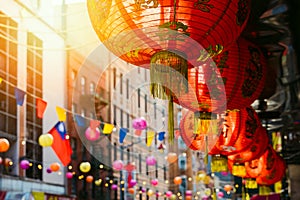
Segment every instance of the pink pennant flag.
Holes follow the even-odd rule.
[[[47,102],[39,98],[36,98],[36,109],[37,117],[39,118],[43,118],[43,115],[45,110],[47,106]]]
[[[93,131],[94,130],[98,127],[100,126],[100,121],[96,120],[90,120],[90,127]]]

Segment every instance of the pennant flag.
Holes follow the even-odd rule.
[[[22,106],[24,102],[24,99],[26,92],[25,92],[22,90],[16,87],[15,88],[15,97],[17,102],[17,106],[18,105]]]
[[[96,120],[90,120],[90,127],[93,131],[94,130],[98,127],[99,127],[100,123],[100,121]]]
[[[66,113],[65,109],[60,107],[56,106],[56,110],[59,121],[66,121]]]
[[[53,139],[52,148],[60,160],[63,165],[66,166],[70,163],[71,159],[72,150],[71,148],[69,139],[66,139],[66,131],[65,126],[63,122],[59,121],[49,132],[53,137]]]
[[[39,98],[36,98],[36,107],[37,117],[39,118],[43,118],[43,115],[45,110],[47,106],[47,102]]]
[[[73,116],[75,116],[75,120],[78,126],[83,127],[87,126],[86,125],[85,120],[85,118],[80,115],[76,114]]]
[[[129,129],[123,128],[121,128],[119,132],[119,142],[122,143],[123,143],[124,140],[127,134],[128,130]]]
[[[113,130],[114,126],[115,125],[111,124],[105,123],[103,128],[103,132],[102,130],[103,134],[111,134]]]
[[[135,135],[140,136],[141,136],[142,132],[142,130],[140,130],[136,129],[135,131]]]
[[[147,144],[146,144],[148,147],[151,146],[153,140],[155,136],[155,132],[153,131],[148,131],[147,134]]]
[[[0,84],[1,84],[3,79],[0,77]]]
[[[163,141],[165,138],[165,132],[159,132],[158,135],[158,139],[159,141]]]

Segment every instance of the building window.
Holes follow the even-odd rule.
[[[113,87],[115,90],[116,86],[116,79],[117,77],[116,72],[116,68],[113,68]]]
[[[129,99],[129,79],[126,79],[126,98]]]
[[[81,111],[81,113],[80,113],[82,117],[85,117],[86,115],[86,110],[82,108]]]
[[[158,118],[157,117],[157,107],[156,102],[153,104],[154,108],[154,119]]]
[[[72,70],[71,75],[72,81],[75,81],[77,74],[78,73],[74,70]]]
[[[80,85],[81,95],[85,95],[86,93],[85,89],[86,91],[86,78],[85,77],[81,77],[80,80]]]
[[[144,99],[145,103],[144,101],[145,105],[144,103],[145,109],[145,113],[147,113],[147,94],[146,96],[145,94]]]
[[[89,86],[89,91],[91,95],[94,95],[95,93],[95,83],[91,82]]]
[[[14,138],[16,138],[17,134],[17,106],[14,94],[14,89],[13,85],[17,85],[17,58],[18,54],[17,49],[17,43],[12,41],[18,41],[17,35],[18,25],[15,21],[5,15],[4,13],[0,12],[0,24],[4,26],[0,26],[0,35],[3,37],[0,37],[0,77],[12,84],[8,84],[3,81],[0,85],[0,138],[8,134]]]
[[[120,77],[120,94],[124,93],[123,92],[123,75],[121,72]]]
[[[43,77],[42,79],[43,70],[42,66],[43,60],[43,51],[42,53],[43,45],[42,40],[41,40],[31,32],[28,32],[27,43],[28,46],[27,51],[27,86],[26,91],[33,95],[28,95],[26,99],[26,132],[27,136],[26,141],[26,158],[32,160],[33,166],[29,168],[31,170],[26,170],[26,177],[31,178],[38,179],[42,180],[42,174],[43,170],[38,167],[42,164],[42,148],[37,142],[40,135],[43,134],[42,125],[42,120],[36,117],[35,100],[32,96],[42,98],[43,90]]]
[[[137,93],[138,91],[138,108],[140,108],[140,95],[141,97],[140,93],[140,89],[138,89]]]
[[[72,113],[77,113],[77,104],[73,103],[72,106]]]
[[[120,126],[123,127],[123,111],[124,110],[120,109]]]

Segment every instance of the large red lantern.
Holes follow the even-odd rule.
[[[184,107],[194,111],[210,112],[219,113],[225,110],[241,109],[251,105],[259,96],[263,89],[266,75],[266,59],[259,47],[252,43],[240,37],[234,44],[227,48],[220,54],[214,57],[213,60],[217,66],[212,68],[211,61],[188,70],[188,78],[189,90],[187,93],[183,93],[174,97],[174,101]]]
[[[183,36],[188,36],[205,48],[212,54],[219,52],[225,47],[234,42],[246,25],[250,11],[250,0],[226,0],[222,1],[216,0],[208,0],[204,1],[200,0],[187,1],[181,0],[153,0],[149,1],[123,0],[88,0],[87,5],[90,19],[96,33],[101,41],[115,54],[130,63],[140,66],[144,64],[149,64],[153,56],[162,51],[171,49],[181,52],[188,52],[188,60],[199,58],[203,52],[199,52],[200,49],[195,48],[194,44],[187,42]]]
[[[188,65],[192,68],[196,67],[208,59],[221,53],[224,48],[231,45],[239,36],[241,32],[244,28],[248,19],[250,11],[250,0],[223,0],[225,1],[211,0],[204,1],[198,0],[191,1],[177,0],[162,0],[142,1],[128,0],[124,1],[116,0],[88,0],[87,3],[90,19],[96,33],[105,46],[109,49],[116,55],[127,62],[141,67],[150,68],[150,76],[151,80],[150,91],[153,97],[169,100],[169,138],[172,142],[174,136],[173,123],[173,100],[174,96],[182,95],[188,91],[187,81],[188,75]]]
[[[261,172],[259,176],[257,177],[256,178],[256,182],[261,185],[271,185],[281,180],[285,173],[286,166],[284,161],[282,157],[279,155],[277,153],[273,148],[271,145],[269,145],[266,152],[264,156],[260,157],[260,162],[264,163],[263,164],[263,167]]]

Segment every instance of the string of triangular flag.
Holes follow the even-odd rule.
[[[56,112],[58,117],[58,121],[62,122],[66,121],[67,113],[71,113],[73,115],[78,126],[82,127],[86,126],[86,120],[90,120],[89,128],[94,131],[101,125],[101,129],[103,134],[107,135],[112,133],[116,125],[109,123],[103,122],[74,113],[71,111],[61,107],[56,106]],[[26,95],[30,95],[31,97],[35,98],[36,102],[36,114],[38,118],[43,118],[43,116],[47,107],[47,102],[41,98],[19,88],[13,84],[5,80],[0,77],[0,84],[4,82],[12,87],[14,87],[14,91],[17,105],[23,106],[24,100]],[[152,142],[157,134],[159,142],[165,140],[165,133],[164,131],[157,133],[152,130],[146,132],[147,141],[146,139],[146,144],[148,147],[151,146]],[[140,137],[144,129],[148,126],[144,124],[144,122],[139,119],[133,120],[134,131],[134,135],[130,135],[133,137]],[[120,128],[119,133],[119,142],[124,143],[125,138],[129,132],[128,128]],[[159,148],[162,148],[162,144],[161,144]]]

